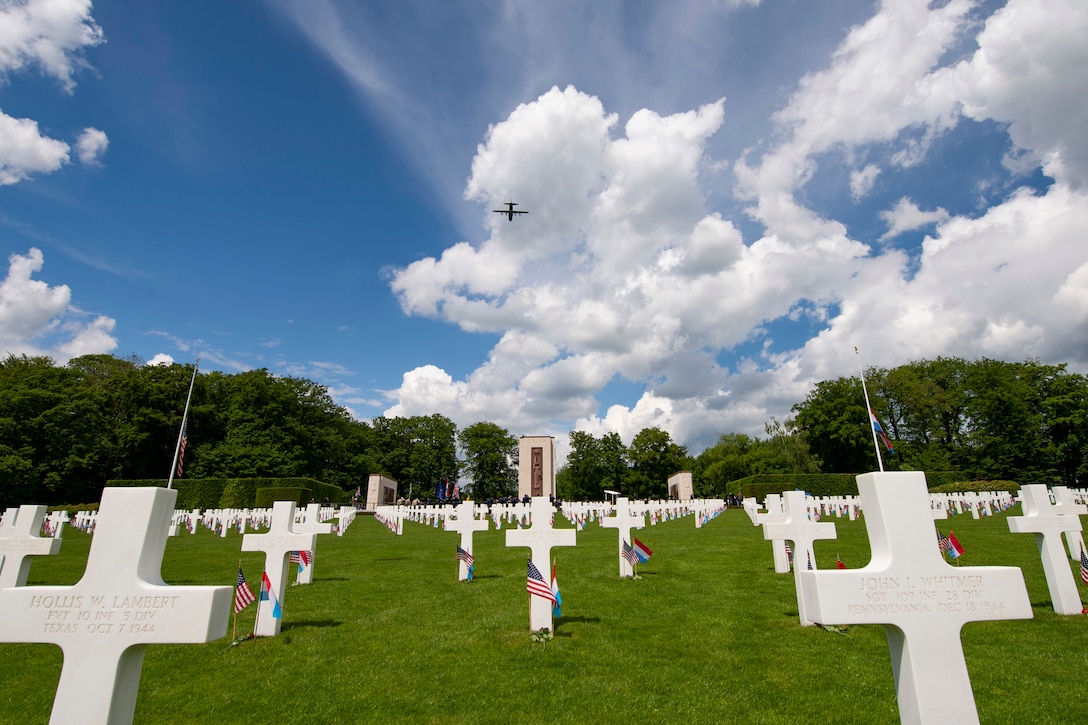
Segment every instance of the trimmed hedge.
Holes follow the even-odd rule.
[[[60,504],[47,506],[47,511],[65,511],[69,514],[70,521],[74,521],[75,513],[83,511],[97,511],[99,507],[99,502],[92,504]]]
[[[984,481],[961,481],[945,484],[935,487],[930,487],[930,492],[937,493],[987,492],[994,491],[1006,491],[1010,493],[1015,493],[1019,491],[1021,485],[1013,481],[1001,480]]]
[[[841,496],[858,495],[855,474],[759,474],[730,482],[726,489],[732,492],[738,492],[744,497],[754,497],[762,503],[768,493],[779,493],[789,490],[803,490],[813,496]],[[926,472],[927,485],[931,491],[936,487],[963,480],[963,474],[958,472]],[[983,488],[962,490],[996,490]]]
[[[272,508],[274,501],[295,501],[298,506],[306,506],[313,497],[311,489],[299,487],[285,487],[267,487],[256,490],[255,508]]]
[[[258,491],[266,488],[306,490],[310,493],[301,504],[308,504],[311,498],[319,502],[329,499],[330,504],[346,503],[351,496],[337,486],[306,478],[291,478],[226,478],[176,479],[173,484],[178,493],[176,508],[181,509],[249,508],[262,507],[258,502]],[[122,487],[165,487],[167,481],[163,479],[145,479],[141,480],[113,480],[107,482],[107,486]],[[293,500],[296,496],[292,494],[288,499]]]

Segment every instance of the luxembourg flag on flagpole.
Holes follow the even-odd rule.
[[[263,572],[260,593],[259,597],[260,601],[271,600],[272,604],[272,616],[277,619],[282,618],[282,610],[276,594],[272,589],[271,584],[266,572]]]
[[[869,412],[872,428],[880,437],[889,452],[894,453],[894,449],[884,432],[873,410],[870,407]]]

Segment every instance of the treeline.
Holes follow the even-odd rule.
[[[557,489],[561,499],[602,500],[606,491],[615,491],[632,498],[667,498],[667,478],[678,471],[691,470],[696,497],[719,497],[738,492],[731,482],[757,474],[782,473],[820,473],[819,460],[810,453],[802,437],[790,422],[783,424],[773,419],[766,427],[767,439],[737,433],[723,434],[715,444],[696,456],[690,456],[685,447],[672,441],[667,432],[657,428],[643,429],[634,437],[630,446],[625,446],[616,432],[597,436],[576,430],[569,434],[570,451],[565,466],[558,472]]]
[[[1082,375],[1068,372],[1065,365],[1045,365],[1035,361],[1013,363],[984,359],[940,358],[909,363],[892,369],[872,367],[865,372],[871,404],[894,451],[881,447],[885,470],[914,470],[948,472],[962,482],[979,480],[1076,486],[1088,475],[1088,380]],[[678,470],[692,470],[696,496],[720,496],[739,492],[738,480],[762,474],[855,474],[878,469],[878,465],[861,382],[857,376],[819,382],[804,400],[792,407],[793,417],[783,422],[773,419],[765,426],[766,438],[729,432],[694,458],[668,440],[668,434],[656,429],[643,430],[626,448],[614,432],[597,437],[583,432],[570,433],[571,453],[559,477],[561,497],[600,499],[603,490],[615,490],[634,497],[665,495],[665,478]]]
[[[312,478],[352,491],[374,473],[388,474],[422,499],[433,497],[439,482],[471,483],[477,501],[516,494],[518,439],[496,424],[482,421],[460,430],[443,414],[359,421],[333,402],[325,387],[304,379],[277,376],[264,369],[235,374],[200,372],[194,385],[183,476],[195,478]],[[21,503],[69,504],[97,502],[108,479],[165,479],[169,473],[193,366],[145,366],[136,359],[91,354],[59,366],[47,357],[11,356],[0,362],[0,508]],[[1074,485],[1085,472],[1088,389],[1084,376],[1068,373],[1064,366],[943,358],[866,372],[871,401],[896,451],[884,456],[885,469],[960,471],[966,481],[983,478]],[[857,473],[875,469],[872,438],[858,378],[821,381],[784,423],[771,419],[764,437],[724,433],[715,444],[694,457],[660,428],[644,428],[627,447],[616,434],[569,433],[570,455],[557,473],[560,498],[600,500],[607,489],[633,497],[665,497],[667,477],[680,470],[692,470],[696,496],[721,496],[731,491],[729,483],[760,473]]]
[[[987,359],[969,361],[959,358],[941,358],[914,362],[891,369],[871,368],[865,373],[872,406],[895,451],[883,453],[885,468],[892,470],[953,470],[962,472],[966,480],[985,479],[1075,486],[1085,476],[1088,441],[1088,386],[1085,376],[1067,372],[1065,365],[1048,365],[1033,361],[1011,363]],[[872,469],[876,462],[870,427],[857,422],[868,420],[861,385],[856,377],[820,382],[804,401],[793,406],[793,423],[824,472],[856,472]]]

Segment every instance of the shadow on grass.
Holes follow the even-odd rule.
[[[577,617],[561,617],[556,620],[556,626],[575,623],[600,623],[601,619],[597,617],[575,616]]]
[[[297,629],[310,628],[321,628],[338,627],[343,623],[337,620],[306,620],[308,621],[290,622],[284,622],[281,627],[281,632]]]
[[[489,575],[473,575],[473,581],[484,579],[493,579],[506,578],[502,575],[491,574]]]

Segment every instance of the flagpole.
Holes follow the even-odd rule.
[[[875,428],[872,421],[873,414],[871,405],[869,401],[865,379],[860,359],[860,354],[857,347],[853,346],[857,359],[866,407],[866,411],[869,427],[870,427],[879,467],[879,472],[884,472],[883,464]]]
[[[237,619],[238,609],[236,604],[232,607],[234,611],[233,620],[232,642],[237,641]],[[235,601],[237,601],[237,582],[236,580],[235,589]],[[239,558],[238,565],[238,570],[241,571],[241,561]]]
[[[199,362],[199,358],[197,358],[194,367],[194,372],[190,384],[183,414],[183,418],[175,450],[173,461],[169,475],[167,488],[170,489],[175,476],[182,444],[186,431],[187,417],[194,385],[197,374]]]
[[[260,610],[260,603],[261,605],[260,595],[258,594],[257,606],[252,634],[255,638],[256,631],[256,627],[259,620]],[[262,570],[262,583],[261,587],[263,588],[264,570]]]

